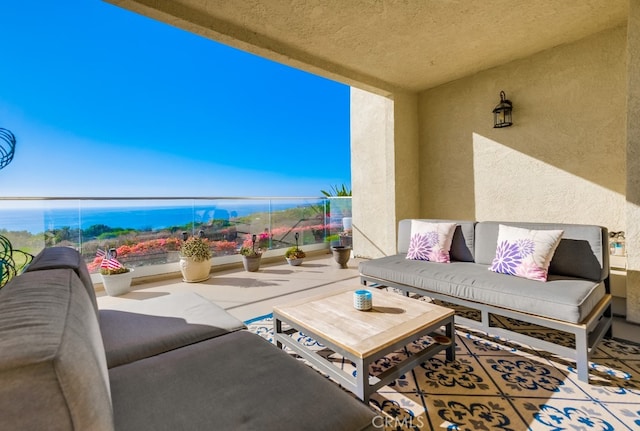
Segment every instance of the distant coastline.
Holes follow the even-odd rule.
[[[204,205],[200,206],[149,206],[145,207],[135,206],[88,208],[21,209],[9,208],[0,208],[0,229],[12,232],[26,231],[32,234],[37,234],[66,227],[73,229],[86,229],[91,226],[98,225],[104,225],[116,228],[144,230],[157,230],[175,226],[182,226],[192,222],[199,223],[205,223],[214,220],[227,220],[235,218],[248,216],[255,213],[284,210],[295,207],[300,206],[301,202],[295,203],[290,202],[276,204],[262,203],[240,204],[229,206]]]

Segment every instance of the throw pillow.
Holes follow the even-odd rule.
[[[434,223],[417,220],[412,220],[410,242],[406,258],[412,260],[426,260],[435,262],[446,263],[450,263],[450,255],[449,253],[456,225],[455,223]]]
[[[499,225],[496,255],[489,269],[494,272],[512,275],[539,281],[546,281],[550,262],[563,234],[563,230],[532,230],[503,225]]]

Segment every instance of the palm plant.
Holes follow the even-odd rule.
[[[346,185],[344,184],[339,186],[337,185],[332,185],[329,191],[325,190],[321,190],[321,193],[327,198],[326,205],[326,214],[331,214],[331,207],[330,209],[331,202],[331,198],[336,197],[348,197],[352,196],[352,192],[350,188],[349,190]],[[319,208],[319,212],[322,212],[322,208]],[[342,207],[345,205],[340,205]],[[342,210],[343,208],[338,208]]]
[[[352,192],[349,188],[348,190],[345,184],[340,185],[342,186],[332,185],[330,191],[321,190],[321,193],[326,197],[345,197],[352,196]]]
[[[335,185],[331,187],[330,191],[322,190],[320,191],[324,196],[328,198],[327,203],[327,214],[332,214],[330,209],[331,201],[335,200],[335,204],[338,212],[344,216],[351,216],[351,208],[348,201],[346,199],[330,199],[332,198],[339,197],[337,198],[352,197],[352,191],[345,186],[345,183],[340,186]]]

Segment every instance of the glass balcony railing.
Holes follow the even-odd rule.
[[[284,249],[296,244],[295,234],[298,233],[298,245],[309,251],[325,248],[334,241],[350,246],[351,230],[351,198],[347,197],[315,198],[38,198],[0,198],[0,234],[8,239],[14,248],[34,255],[44,248],[54,246],[70,246],[81,252],[91,272],[97,272],[96,251],[116,248],[119,261],[131,267],[137,267],[136,276],[144,276],[176,271],[183,232],[206,237],[213,255],[212,265],[240,260],[238,252],[243,243],[255,235],[268,236],[268,249],[264,256],[283,254]]]

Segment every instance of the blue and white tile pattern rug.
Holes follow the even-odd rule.
[[[515,430],[640,430],[640,346],[611,340],[603,340],[592,356],[589,384],[578,380],[574,362],[555,355],[456,326],[456,362],[447,362],[442,352],[371,396],[370,406],[381,413],[374,423],[375,428],[390,430]],[[355,372],[352,364],[301,333],[294,333],[293,337],[331,360],[335,365],[349,372]],[[268,315],[246,323],[249,330],[272,342],[272,317]],[[372,374],[382,371],[406,355],[402,350],[375,362],[370,369]],[[543,335],[557,342],[564,339],[553,330],[542,329]],[[418,350],[421,343],[430,343],[426,337],[408,346],[409,351]],[[540,335],[541,328],[530,328]]]

